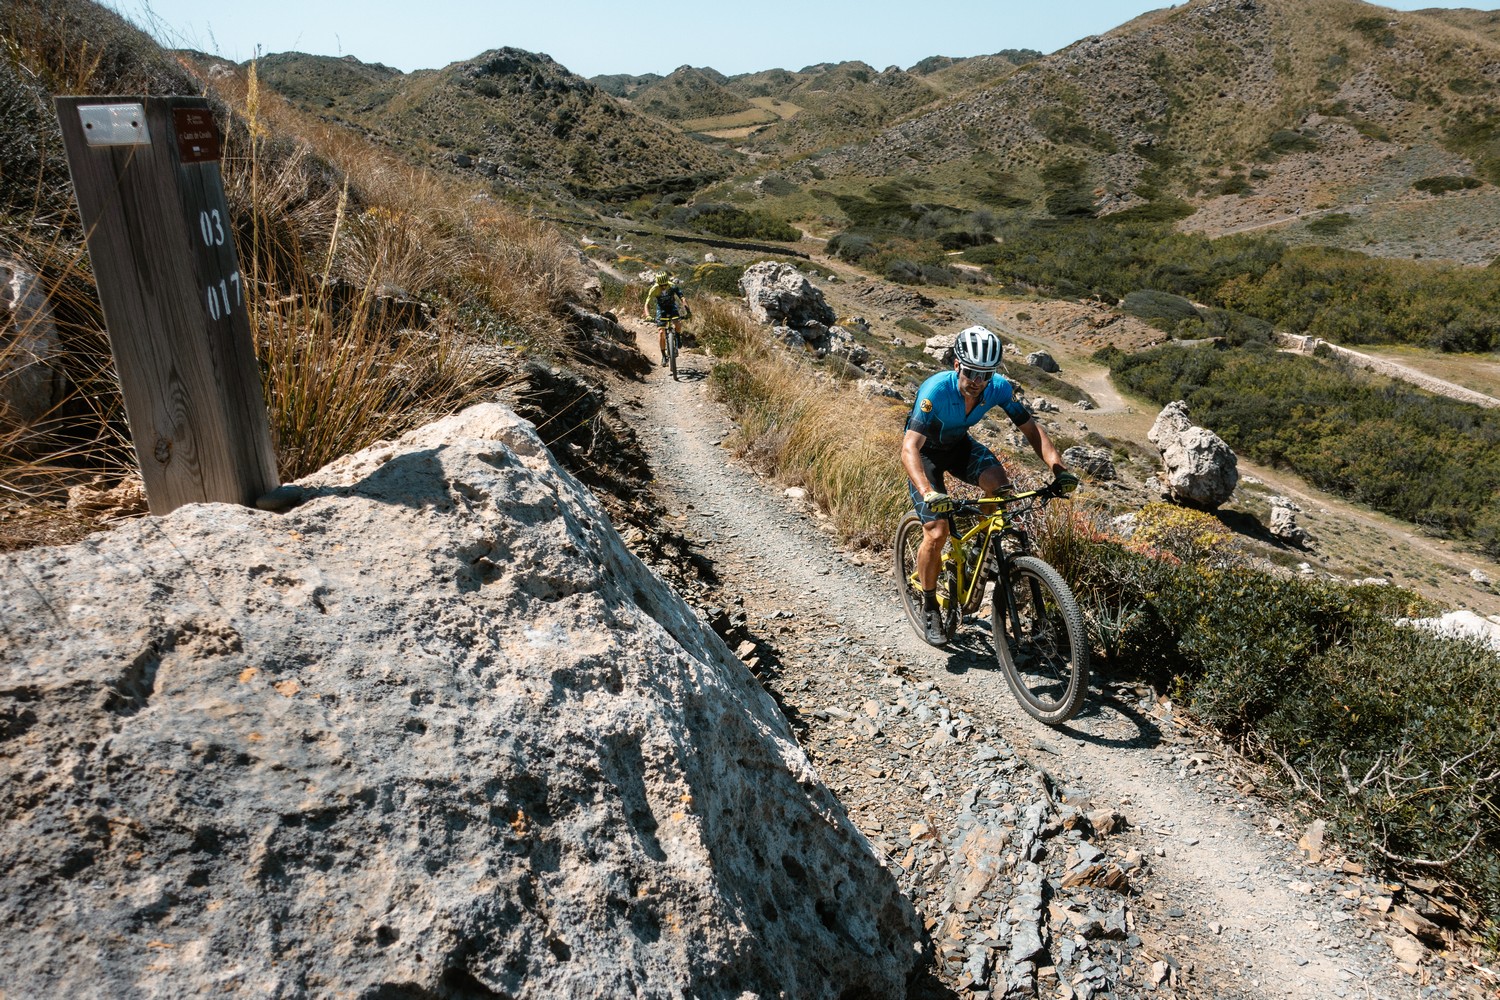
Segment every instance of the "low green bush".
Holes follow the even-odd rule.
[[[742,266],[720,263],[703,263],[694,267],[689,278],[684,284],[685,291],[690,294],[710,293],[728,297],[741,297],[742,293],[739,283],[744,271]]]
[[[666,217],[675,225],[729,238],[762,239],[789,242],[800,240],[802,233],[788,224],[761,211],[720,203],[681,206],[672,210]]]
[[[1183,321],[1201,319],[1199,311],[1188,299],[1171,293],[1148,289],[1132,291],[1122,300],[1121,309],[1128,314],[1170,330]]]
[[[1129,540],[1111,534],[1083,512],[1051,516],[1037,535],[1043,555],[1068,577],[1087,613],[1093,644],[1111,670],[1166,686],[1195,715],[1216,725],[1293,782],[1297,801],[1329,821],[1342,844],[1385,875],[1431,874],[1434,864],[1467,894],[1493,927],[1500,914],[1500,823],[1489,788],[1500,769],[1500,743],[1494,739],[1493,706],[1500,703],[1500,654],[1472,641],[1449,639],[1395,622],[1401,618],[1432,615],[1433,609],[1416,594],[1394,587],[1353,587],[1260,571],[1233,559],[1224,528],[1213,516],[1163,507],[1143,512]]]
[[[1474,189],[1483,186],[1483,182],[1479,179],[1471,176],[1447,175],[1440,175],[1417,180],[1411,186],[1417,190],[1433,194],[1441,194],[1454,191]]]
[[[928,325],[912,317],[903,317],[897,320],[895,324],[897,328],[926,340],[935,335],[935,331]]]
[[[1297,130],[1284,129],[1273,132],[1262,151],[1261,159],[1269,159],[1296,152],[1312,152],[1317,150],[1318,144],[1315,138]]]
[[[827,246],[828,252],[840,259],[850,263],[857,263],[875,254],[877,249],[869,238],[851,233],[843,233],[831,238]]]
[[[1356,222],[1355,217],[1347,213],[1330,213],[1313,220],[1306,225],[1307,232],[1323,235],[1332,235],[1341,232]]]

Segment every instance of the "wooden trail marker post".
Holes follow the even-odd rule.
[[[55,103],[133,439],[152,513],[162,515],[188,502],[226,502],[250,505],[278,485],[276,463],[219,165],[220,135],[205,98],[58,97]]]

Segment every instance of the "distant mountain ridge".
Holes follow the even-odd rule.
[[[1480,262],[1500,253],[1500,49],[1493,34],[1499,22],[1478,11],[1399,13],[1355,0],[1196,0],[1157,11],[1026,65],[1002,79],[927,109],[864,139],[822,151],[803,167],[826,177],[918,178],[976,206],[1022,204],[1053,213],[1111,212],[1168,196],[1186,199],[1196,212],[1183,226],[1210,232],[1237,231],[1348,207],[1348,243],[1395,255],[1429,252]],[[1435,177],[1480,187],[1447,196],[1473,215],[1469,249],[1454,245],[1452,209],[1413,185]]]
[[[357,128],[396,147],[418,162],[479,173],[515,189],[547,191],[566,197],[623,197],[634,191],[691,189],[731,173],[740,162],[732,152],[685,139],[671,140],[661,121],[644,115],[547,57],[515,48],[499,48],[437,70],[422,70],[407,74],[351,59],[287,53],[261,58],[256,65],[262,80],[307,110]]]
[[[834,201],[800,194],[820,185],[914,184],[913,198],[963,211],[1017,211],[1054,215],[1105,214],[1157,202],[1192,213],[1181,226],[1213,235],[1275,227],[1290,241],[1327,243],[1390,256],[1436,256],[1480,264],[1500,252],[1500,13],[1449,9],[1402,13],[1355,0],[1195,0],[1152,12],[1047,56],[1022,49],[969,58],[929,57],[905,70],[845,61],[727,76],[707,67],[683,66],[667,76],[621,74],[585,81],[544,56],[503,48],[441,70],[401,75],[356,61],[324,59],[313,74],[305,57],[266,57],[263,76],[301,104],[370,131],[428,161],[488,172],[504,183],[618,201],[653,192],[689,196],[717,179],[716,200],[737,189],[771,213],[794,219],[816,210],[819,228],[835,230],[847,223]],[[767,190],[752,183],[769,173],[786,178]]]

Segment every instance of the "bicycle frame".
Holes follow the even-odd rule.
[[[942,566],[955,574],[957,601],[960,607],[969,608],[978,588],[982,588],[986,581],[982,569],[993,547],[996,562],[1002,578],[1010,556],[1029,553],[1029,538],[1025,530],[1017,525],[1020,516],[1034,508],[1036,499],[1042,496],[1042,491],[1035,490],[1004,497],[983,498],[977,501],[960,502],[948,518],[950,530],[949,540],[942,557]],[[956,515],[978,516],[980,520],[967,531],[959,532],[953,519]],[[1005,551],[1001,540],[1008,535],[1019,542],[1015,553]],[[938,598],[941,605],[945,600],[945,595],[940,587]],[[987,504],[996,508],[988,513],[982,508]],[[1026,501],[1033,501],[1022,506],[1006,509]],[[976,544],[979,548],[971,553],[970,546]]]

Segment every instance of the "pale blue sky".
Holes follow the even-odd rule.
[[[905,68],[930,55],[970,56],[1019,47],[1051,52],[1167,4],[1118,0],[811,0],[764,0],[640,3],[621,0],[368,0],[360,5],[324,0],[252,0],[213,5],[197,0],[105,0],[169,46],[195,48],[240,61],[262,54],[290,51],[353,56],[402,69],[438,68],[505,45],[546,54],[579,75],[667,73],[683,64],[712,67],[728,75],[778,67],[793,70],[822,61],[862,60],[880,70],[894,64]],[[1500,9],[1500,0],[1395,0],[1383,6],[1406,11],[1434,6]]]

